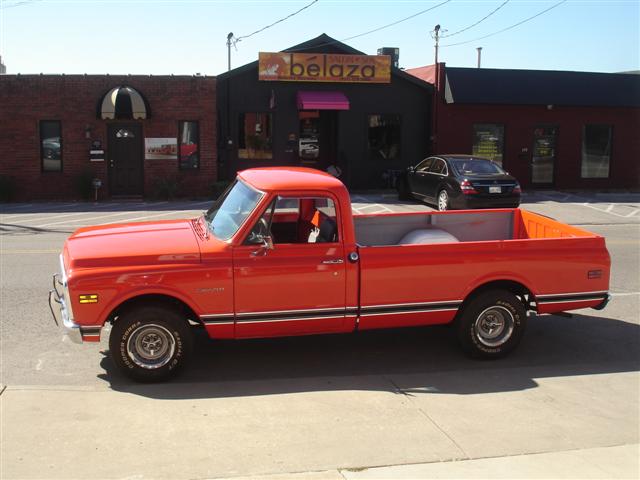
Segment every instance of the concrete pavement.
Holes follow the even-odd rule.
[[[473,389],[468,376],[456,371],[430,375],[408,375],[310,378],[154,385],[129,385],[116,392],[108,388],[9,386],[0,397],[2,416],[1,478],[96,479],[126,478],[183,479],[229,477],[289,472],[339,471],[345,478],[416,478],[465,476],[476,468],[488,475],[505,464],[511,470],[502,477],[543,477],[547,469],[535,459],[473,462],[477,459],[555,452],[546,477],[638,478],[638,457],[631,461],[628,447],[611,451],[611,455],[593,456],[566,452],[638,444],[638,399],[624,393],[640,387],[640,374],[636,371],[554,378],[533,378],[536,388],[502,392],[495,385],[507,385],[523,373],[499,368],[476,375],[476,383],[496,392],[471,394],[452,393],[457,385]],[[374,466],[405,465],[385,470]],[[580,455],[591,459],[581,463]],[[292,393],[272,393],[275,389]],[[472,461],[442,464],[462,460]]]
[[[522,455],[471,460],[388,466],[360,469],[347,469],[312,472],[303,472],[245,477],[236,477],[235,480],[344,480],[411,479],[511,479],[515,478],[546,479],[564,478],[569,479],[637,479],[640,475],[638,464],[640,456],[640,444],[627,445],[526,455]]]

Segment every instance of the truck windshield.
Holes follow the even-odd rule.
[[[205,215],[205,219],[208,227],[212,234],[221,240],[229,240],[238,230],[254,209],[264,194],[253,189],[241,181],[236,181],[214,204]]]
[[[498,165],[488,160],[474,159],[452,159],[450,162],[459,175],[484,175],[501,174],[505,173]]]

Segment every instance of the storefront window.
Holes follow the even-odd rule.
[[[62,150],[61,125],[61,121],[40,121],[40,134],[41,154],[42,170],[46,172],[62,172]]]
[[[610,125],[585,125],[583,130],[582,149],[581,178],[608,178],[609,174],[610,158],[611,154],[612,128]]]
[[[503,165],[504,143],[504,125],[500,124],[473,124],[473,144],[472,155],[489,159],[500,165]]]
[[[179,124],[179,168],[186,170],[199,168],[199,124],[195,121],[181,121]]]
[[[377,114],[368,116],[368,140],[369,158],[372,160],[395,160],[399,158],[401,129],[400,115],[392,114]]]
[[[269,113],[244,113],[239,115],[239,128],[238,157],[242,159],[272,159],[272,115]]]

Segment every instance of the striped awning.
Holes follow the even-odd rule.
[[[127,86],[120,86],[112,89],[104,96],[101,103],[99,115],[101,119],[144,119],[148,118],[147,106],[143,97],[138,91],[131,87]]]

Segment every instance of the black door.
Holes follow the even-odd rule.
[[[141,124],[110,124],[108,128],[109,187],[111,195],[143,195],[143,164],[142,160],[143,150]]]
[[[531,184],[535,186],[552,186],[554,183],[554,176],[556,156],[556,148],[558,128],[554,126],[540,126],[535,128],[534,133],[534,142],[531,163]]]
[[[319,144],[320,148],[319,161],[319,168],[325,170],[329,165],[337,163],[338,159],[336,158],[337,154],[336,146],[337,144],[337,111],[325,110],[320,110],[320,133]]]
[[[424,197],[431,194],[427,191],[428,172],[434,162],[434,158],[427,158],[419,163],[415,168],[413,172],[409,177],[409,186],[411,192],[419,196]]]

